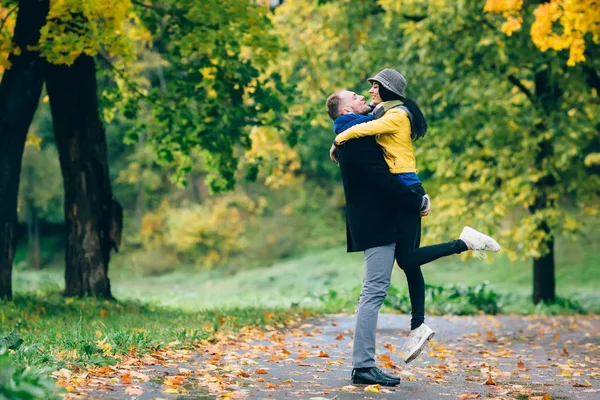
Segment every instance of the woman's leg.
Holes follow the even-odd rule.
[[[399,266],[402,268],[406,276],[408,286],[411,305],[411,330],[414,330],[424,323],[425,305],[425,284],[423,275],[420,266],[409,268],[404,268],[400,262],[401,254],[411,252],[420,246],[421,230],[421,215],[407,215],[401,229],[401,238],[396,245],[395,256]]]
[[[405,270],[409,269],[418,268],[423,265],[443,257],[463,252],[468,250],[467,244],[459,239],[448,242],[417,248],[402,247],[402,251],[398,251],[396,259],[399,265]]]
[[[418,268],[403,269],[407,280],[411,305],[411,330],[414,330],[424,323],[425,317],[425,284],[423,275],[420,267],[416,267]]]

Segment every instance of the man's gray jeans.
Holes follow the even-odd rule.
[[[376,331],[379,310],[389,290],[394,262],[395,243],[387,245],[368,249],[364,251],[364,273],[363,284],[358,307],[354,336],[353,353],[353,368],[375,367],[375,353]]]

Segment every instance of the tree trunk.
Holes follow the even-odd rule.
[[[64,204],[67,239],[65,281],[65,296],[91,296],[99,298],[112,299],[108,270],[111,249],[119,250],[122,225],[122,209],[119,203],[113,198],[108,167],[105,131],[98,114],[96,73],[94,59],[88,56],[80,56],[71,66],[47,64],[46,83],[51,108],[55,138],[59,153],[65,193]]]
[[[534,269],[533,284],[533,301],[535,305],[541,302],[551,303],[555,303],[555,272],[554,249],[554,238],[551,234],[548,226],[544,223],[541,228],[546,233],[546,243],[548,247],[548,253],[539,258],[534,259],[533,264]]]
[[[544,241],[548,248],[548,252],[539,258],[533,260],[534,275],[533,290],[533,302],[537,305],[540,301],[551,303],[555,302],[555,282],[554,237],[547,222],[543,220],[538,227],[544,234]],[[534,158],[535,168],[546,173],[534,185],[536,196],[534,204],[528,208],[532,214],[556,206],[556,201],[549,199],[547,194],[551,192],[556,183],[556,179],[545,165],[546,160],[552,156],[554,152],[552,144],[549,140],[542,140],[539,144],[538,151]],[[562,93],[556,82],[557,73],[553,73],[549,65],[535,74],[535,97],[538,102],[538,108],[543,111],[543,115],[549,115],[558,109]],[[535,125],[538,133],[545,132],[547,128],[544,122]]]
[[[12,265],[16,243],[15,234],[17,219],[17,201],[22,159],[27,134],[41,95],[44,76],[44,63],[37,52],[28,50],[27,46],[35,46],[39,40],[40,30],[45,23],[49,5],[48,0],[20,0],[13,42],[22,50],[20,55],[11,54],[9,60],[12,66],[4,73],[0,87],[0,299],[10,299],[12,295]]]
[[[27,199],[28,207],[28,220],[27,224],[28,238],[28,265],[38,270],[41,269],[40,242],[39,225],[39,219],[37,215],[37,211],[33,205],[31,199]]]

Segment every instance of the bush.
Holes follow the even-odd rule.
[[[487,287],[488,283],[484,283],[476,286],[458,285],[436,286],[430,285],[426,285],[425,289],[426,299],[426,311],[431,314],[473,315],[479,313],[492,314],[496,314],[500,312],[502,307],[501,296]],[[384,305],[395,310],[406,313],[410,312],[411,308],[410,299],[408,291],[400,291],[392,285],[384,302]]]
[[[45,373],[49,372],[28,367],[17,367],[12,364],[6,347],[0,347],[0,399],[15,400],[22,400],[51,399],[58,398],[58,389],[50,377]],[[1,339],[13,341],[14,338],[5,339]]]

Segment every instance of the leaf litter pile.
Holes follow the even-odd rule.
[[[407,334],[408,317],[403,315],[380,315],[378,329],[377,356],[378,366],[402,379],[398,387],[350,385],[353,316],[337,315],[286,328],[269,326],[265,329],[245,328],[235,334],[217,332],[213,341],[203,341],[194,348],[177,349],[177,342],[149,354],[120,356],[118,365],[71,370],[62,369],[54,373],[57,385],[65,387],[68,393],[66,399],[93,398],[200,398],[235,399],[255,398],[294,399],[382,399],[405,398],[438,399],[442,398],[471,399],[600,399],[600,317],[579,316],[571,317],[429,317],[427,322],[437,333],[436,337],[416,360],[404,365],[400,349]]]

